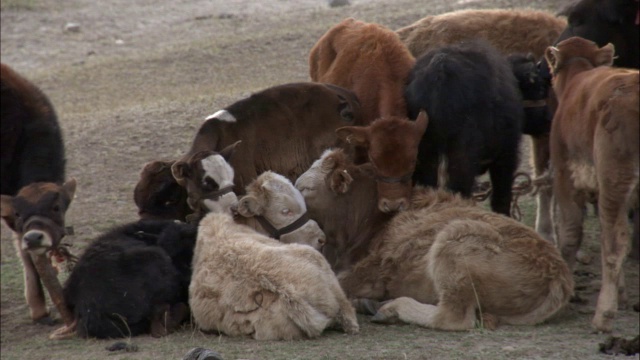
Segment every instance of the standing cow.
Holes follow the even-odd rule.
[[[588,198],[597,198],[601,232],[602,285],[592,325],[599,331],[611,332],[619,302],[626,302],[626,297],[623,264],[629,249],[629,229],[627,212],[637,199],[640,168],[640,136],[639,97],[640,75],[637,70],[610,67],[614,58],[614,46],[609,44],[601,48],[591,41],[578,37],[572,37],[548,49],[545,55],[553,74],[553,85],[558,98],[558,107],[553,120],[550,141],[551,163],[554,170],[553,191],[558,210],[556,234],[562,254],[571,268],[575,265],[576,254],[582,241],[583,209]]]
[[[40,323],[52,323],[46,304],[41,280],[29,251],[35,249],[55,249],[65,234],[64,223],[64,214],[75,192],[75,180],[63,186],[65,175],[65,159],[63,138],[53,106],[45,94],[33,84],[5,64],[0,64],[0,191],[2,195],[2,217],[16,235],[16,248],[23,265],[26,300],[33,320]]]
[[[358,21],[352,18],[348,18],[331,28],[319,39],[310,52],[309,59],[310,76],[312,81],[334,84],[352,90],[357,96],[362,106],[362,122],[355,125],[366,125],[378,118],[388,116],[406,116],[406,105],[403,93],[404,86],[415,61],[406,47],[392,30],[377,24]]]
[[[443,47],[426,53],[418,59],[409,79],[405,94],[410,118],[416,117],[421,109],[425,109],[429,117],[429,124],[419,146],[418,161],[413,177],[417,184],[439,187],[438,170],[441,160],[446,159],[448,180],[446,185],[449,189],[470,198],[476,176],[488,171],[492,185],[491,206],[494,211],[510,216],[512,178],[519,164],[519,145],[523,124],[523,113],[521,97],[512,69],[504,57],[487,42],[477,40]],[[385,164],[376,164],[381,171]]]

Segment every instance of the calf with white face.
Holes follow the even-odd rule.
[[[246,195],[239,200],[235,208],[240,216],[235,218],[236,222],[248,225],[257,231],[285,243],[296,243],[308,245],[320,251],[325,242],[325,235],[316,222],[307,216],[307,208],[303,196],[286,177],[270,171],[263,173],[255,180],[246,187]],[[218,212],[210,200],[204,200],[204,204],[213,212]]]
[[[171,168],[172,173],[178,184],[186,188],[188,194],[187,203],[195,213],[194,217],[199,220],[206,211],[227,212],[237,204],[237,198],[233,190],[234,169],[228,163],[239,141],[219,152],[211,151],[201,151],[194,154],[184,161],[176,161]],[[206,208],[202,201],[208,200]]]

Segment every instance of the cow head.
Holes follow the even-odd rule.
[[[175,161],[153,161],[145,164],[140,174],[140,178],[134,189],[134,201],[138,208],[138,212],[141,219],[176,219],[184,222],[188,214],[192,212],[187,203],[187,193],[186,189],[178,184],[171,171],[171,167]]]
[[[254,217],[269,235],[285,243],[300,243],[309,245],[318,250],[325,244],[325,234],[314,220],[310,220],[307,214],[307,208],[303,196],[288,179],[281,175],[268,171],[262,174],[246,187],[246,195],[239,200],[237,208],[238,213],[245,217]]]
[[[234,171],[229,162],[239,141],[218,152],[207,150],[198,152],[190,156],[185,160],[176,161],[171,167],[171,171],[177,183],[186,188],[188,194],[187,203],[196,213],[211,211],[229,211],[237,202],[237,198],[233,190]],[[208,198],[207,206],[202,202]]]
[[[65,214],[73,198],[76,188],[76,180],[72,179],[61,185],[50,183],[40,182],[30,184],[22,188],[16,196],[1,195],[1,216],[18,237],[22,249],[38,253],[43,253],[58,246],[61,240],[65,235]]]
[[[595,42],[599,46],[603,46],[609,43],[613,43],[618,51],[618,57],[615,61],[615,66],[638,68],[639,64],[639,45],[638,18],[640,14],[637,1],[629,0],[581,0],[572,2],[558,14],[567,16],[568,23],[566,28],[556,41],[558,43],[571,37],[578,36]]]
[[[370,162],[375,169],[378,195],[378,208],[386,213],[408,209],[412,186],[412,176],[416,165],[419,145],[428,123],[427,113],[421,110],[416,121],[409,121],[405,118],[393,117],[381,118],[376,120],[366,127],[357,127],[353,126],[338,128],[336,132],[339,138],[352,145],[367,149],[367,154]]]
[[[545,51],[545,57],[549,65],[554,76],[564,67],[573,62],[578,61],[586,61],[593,67],[604,66],[608,66],[612,65],[614,57],[614,46],[610,43],[600,48],[595,42],[579,37],[572,37],[558,43],[556,47],[552,46],[548,47]]]
[[[517,80],[523,101],[523,105],[525,112],[525,120],[523,129],[523,133],[528,135],[537,136],[549,133],[551,126],[552,115],[548,110],[547,102],[546,102],[551,84],[550,77],[545,75],[541,70],[541,63],[536,60],[533,54],[512,54],[508,56],[508,60],[511,66],[513,73]]]

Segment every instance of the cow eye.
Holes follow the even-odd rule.
[[[53,211],[55,212],[59,212],[60,210],[60,209],[59,205],[54,205],[52,208]]]
[[[19,212],[14,212],[14,217],[17,219],[19,219],[21,215],[20,214]]]
[[[283,215],[287,215],[291,214],[291,210],[286,208],[281,211]]]
[[[212,191],[217,189],[218,187],[218,185],[216,181],[209,177],[208,177],[204,179],[203,186],[206,191]]]

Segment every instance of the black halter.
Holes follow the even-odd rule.
[[[269,233],[272,238],[279,240],[281,236],[287,234],[296,230],[300,228],[310,220],[306,212],[296,220],[290,224],[280,229],[276,229],[264,216],[255,216],[255,217],[263,228]]]
[[[410,181],[412,179],[413,173],[409,173],[401,177],[389,177],[381,176],[376,174],[375,176],[375,180],[378,181],[386,183],[402,183]]]
[[[199,200],[209,199],[210,200],[217,200],[224,195],[233,191],[233,189],[234,185],[230,185],[213,191],[203,193]]]

